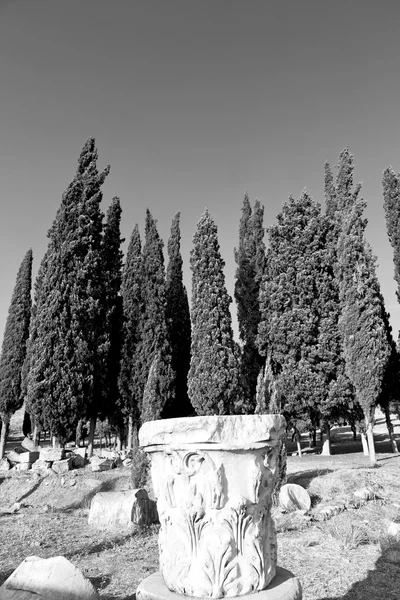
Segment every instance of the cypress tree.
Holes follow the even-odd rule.
[[[395,174],[393,169],[390,167],[383,172],[383,185],[384,207],[388,236],[393,249],[394,271],[394,278],[397,284],[397,289],[396,294],[400,303],[400,182],[399,184],[400,176]]]
[[[169,259],[166,277],[166,315],[169,339],[171,344],[172,358],[172,368],[176,377],[175,381],[176,397],[173,403],[165,406],[163,413],[163,418],[188,416],[193,413],[193,408],[190,403],[187,390],[187,379],[190,363],[191,327],[189,306],[186,288],[183,283],[182,259],[180,249],[180,212],[173,217],[170,237],[168,243],[168,255]]]
[[[267,358],[269,384],[281,402],[281,407],[275,406],[273,410],[281,410],[295,427],[298,421],[304,421],[308,428],[315,431],[322,414],[326,417],[331,413],[331,389],[336,379],[336,356],[338,348],[338,335],[330,316],[335,300],[327,238],[330,226],[319,205],[313,202],[306,192],[297,200],[291,198],[283,206],[282,211],[277,218],[278,224],[269,229],[269,249],[260,294],[261,319],[257,341],[260,353]]]
[[[389,363],[391,352],[385,321],[386,316],[384,304],[376,274],[376,260],[372,254],[371,248],[365,239],[364,234],[367,221],[363,217],[364,201],[357,199],[347,214],[343,223],[338,245],[338,272],[341,308],[341,315],[339,325],[343,343],[347,374],[355,387],[357,398],[364,412],[371,463],[376,463],[373,433],[375,406],[383,390],[384,375]]]
[[[123,255],[121,249],[122,240],[120,235],[121,209],[119,198],[114,197],[107,212],[102,245],[102,261],[104,277],[104,294],[103,303],[105,315],[104,321],[107,339],[107,350],[103,372],[103,405],[99,407],[99,416],[103,421],[107,416],[120,430],[123,426],[123,420],[118,409],[119,399],[118,381],[121,356],[122,303],[121,295],[122,259]]]
[[[48,248],[40,266],[35,288],[35,309],[30,337],[29,357],[30,361],[27,388],[27,406],[37,425],[51,431],[53,435],[63,441],[74,434],[79,419],[90,415],[92,437],[97,413],[96,400],[101,397],[103,380],[101,376],[107,347],[103,319],[102,300],[104,287],[101,254],[102,228],[102,214],[99,207],[102,197],[101,187],[109,171],[108,166],[101,174],[97,168],[97,152],[94,139],[90,138],[83,148],[79,158],[76,175],[64,194],[54,222],[48,233],[49,241]]]
[[[139,408],[141,401],[142,383],[139,376],[139,362],[140,322],[141,316],[144,312],[143,283],[143,264],[141,243],[138,225],[136,224],[133,230],[128,247],[125,264],[123,269],[121,289],[123,312],[122,339],[121,355],[119,379],[119,391],[120,395],[119,404],[121,412],[128,420],[128,450],[132,444],[134,429],[138,430],[140,419],[140,412]]]
[[[172,351],[169,339],[166,317],[167,304],[166,299],[166,287],[163,248],[163,243],[157,231],[156,222],[148,209],[146,213],[145,236],[145,243],[143,249],[143,291],[144,311],[141,316],[140,323],[140,342],[138,347],[139,369],[140,381],[138,387],[140,398],[140,418],[148,420],[163,418],[165,407],[173,404],[175,396],[175,377],[172,365]],[[144,398],[143,396],[153,362],[156,361],[157,368],[153,369],[152,376],[157,378],[157,382],[152,382],[152,391],[157,390]],[[151,400],[151,404],[146,403]]]
[[[217,228],[207,209],[199,221],[193,240],[194,246],[191,252],[190,260],[192,273],[192,331],[191,360],[188,381],[189,398],[198,415],[229,414],[233,412],[239,396],[239,364],[233,336],[229,307],[231,300],[226,290],[223,270],[224,262],[221,256],[217,233]]]
[[[234,293],[237,306],[239,333],[243,346],[241,354],[241,378],[243,390],[242,410],[247,413],[254,413],[256,402],[257,378],[264,362],[256,347],[256,338],[260,320],[259,297],[260,287],[265,258],[263,218],[264,209],[257,200],[252,211],[247,193],[243,200],[242,214],[239,227],[239,242],[238,247],[235,251],[235,260],[237,264],[235,287]]]
[[[2,422],[0,444],[0,458],[3,458],[8,435],[10,419],[13,413],[21,407],[23,402],[23,397],[21,393],[21,385],[22,371],[26,353],[26,346],[29,333],[29,327],[31,315],[32,260],[33,260],[32,250],[28,250],[20,266],[12,296],[5,328],[0,359],[0,414]]]

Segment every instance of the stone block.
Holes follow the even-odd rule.
[[[57,448],[47,447],[41,449],[39,458],[42,460],[51,462],[56,461],[63,460],[65,456],[65,452],[63,448]]]
[[[38,459],[40,460],[35,461],[32,466],[32,470],[35,471],[46,470],[50,468],[51,467],[51,463]]]
[[[96,472],[109,470],[113,468],[115,465],[115,460],[106,458],[101,458],[96,456],[91,459],[91,464],[92,472]]]
[[[74,454],[77,455],[78,455],[85,459],[86,457],[86,447],[79,447],[74,449]]]
[[[71,468],[72,462],[70,458],[65,459],[56,461],[53,462],[52,467],[53,471],[58,474],[62,474],[68,472]]]
[[[71,462],[72,460],[72,468],[76,469],[77,468],[81,468],[85,466],[85,458],[78,454],[74,454],[72,457]]]
[[[295,484],[286,484],[281,487],[279,495],[279,503],[282,509],[288,512],[297,511],[295,510],[309,511],[311,507],[311,499],[307,491],[302,486]]]
[[[25,437],[23,441],[21,442],[21,446],[26,450],[30,451],[31,452],[37,452],[39,453],[41,448],[34,443],[30,438],[26,437]]]
[[[11,469],[11,465],[7,457],[2,457],[4,458],[0,460],[0,472],[2,472],[7,471]]]
[[[15,469],[19,471],[26,471],[31,469],[32,468],[32,464],[29,462],[20,462],[22,463],[18,463],[15,465]]]
[[[141,525],[149,525],[154,522],[154,508],[151,501],[148,497],[147,491],[143,489],[137,489],[133,490],[116,492],[101,492],[95,495],[92,500],[88,520],[89,524],[101,529],[107,529],[113,527],[128,529],[134,524]]]
[[[0,588],[0,600],[78,600],[99,600],[99,595],[90,581],[66,558],[61,556],[45,559],[35,556],[30,556],[23,561]]]
[[[39,457],[39,452],[34,452],[26,451],[22,452],[10,451],[7,455],[10,462],[15,463],[32,463],[36,461]]]
[[[388,529],[388,534],[389,536],[398,537],[400,538],[400,523],[394,521],[390,523]]]

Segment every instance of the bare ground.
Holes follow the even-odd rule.
[[[297,514],[287,515],[275,511],[279,548],[278,564],[295,572],[302,582],[305,600],[400,600],[400,540],[389,539],[386,533],[389,521],[400,518],[400,456],[391,454],[382,418],[377,423],[378,468],[370,468],[368,459],[362,455],[360,441],[353,442],[349,431],[345,428],[334,430],[333,456],[329,457],[308,453],[302,458],[289,456],[296,449],[289,443],[288,480],[307,488],[313,500],[312,519]],[[32,472],[16,472],[0,474],[0,585],[27,555],[46,557],[64,555],[91,579],[103,599],[129,600],[135,598],[135,591],[139,581],[158,569],[157,526],[131,532],[112,531],[100,533],[89,526],[87,520],[91,497],[99,491],[130,489],[130,469],[120,469],[94,474],[86,467],[61,476],[41,477]],[[367,486],[376,491],[377,499],[354,507],[349,504],[347,510],[324,522],[316,520],[320,506],[348,503],[355,489]],[[11,447],[20,439],[18,425],[12,430]],[[15,501],[20,503],[19,509],[12,513]],[[399,438],[400,424],[396,422],[396,433]]]

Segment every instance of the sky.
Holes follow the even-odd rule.
[[[265,205],[265,226],[271,226],[290,194],[298,198],[305,187],[315,200],[324,203],[323,185],[325,160],[335,167],[340,151],[348,145],[355,158],[355,181],[362,181],[368,221],[367,237],[378,260],[378,274],[396,338],[400,325],[400,307],[395,296],[392,249],[387,238],[382,195],[382,171],[389,165],[400,172],[400,117],[399,36],[400,2],[393,0],[139,0],[0,0],[0,340],[19,266],[28,248],[34,249],[34,277],[47,246],[47,233],[67,186],[74,177],[79,153],[87,138],[94,135],[99,152],[99,169],[110,163],[112,169],[104,185],[103,212],[115,195],[121,199],[124,252],[136,222],[143,234],[146,207],[157,220],[160,234],[166,245],[173,215],[180,210],[185,283],[190,294],[189,256],[197,223],[207,206],[217,225],[228,291],[233,296],[235,267],[233,252],[238,240],[238,226],[245,192]]]

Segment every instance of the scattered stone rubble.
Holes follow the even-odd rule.
[[[57,474],[63,474],[73,469],[83,468],[89,461],[93,472],[108,470],[120,466],[127,467],[131,466],[132,460],[127,452],[119,452],[105,449],[96,451],[94,455],[88,460],[86,457],[86,447],[75,447],[70,443],[64,448],[43,447],[37,446],[28,438],[24,438],[20,445],[7,453],[5,457],[0,460],[0,472],[11,471],[9,470],[22,471],[32,470],[43,474],[50,474],[53,472]]]

